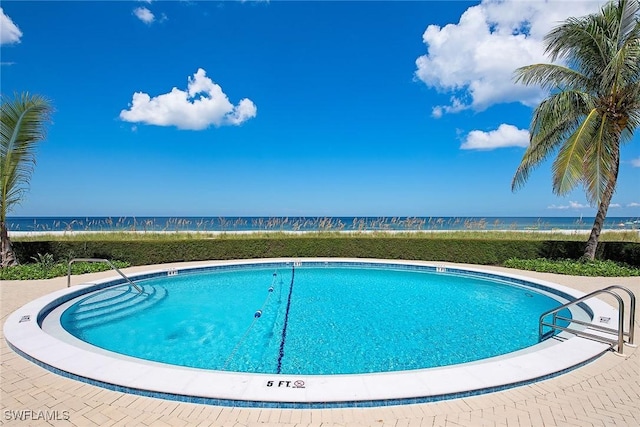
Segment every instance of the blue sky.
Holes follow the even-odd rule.
[[[412,1],[408,2],[274,1],[35,2],[3,0],[2,7],[0,83],[3,96],[23,91],[46,95],[56,109],[45,140],[38,148],[37,165],[23,203],[9,214],[13,216],[145,216],[566,216],[593,215],[581,188],[562,198],[551,193],[550,160],[534,171],[525,187],[513,194],[510,182],[527,145],[532,106],[545,95],[537,89],[513,85],[510,73],[519,66],[543,61],[542,35],[567,16],[595,12],[603,2],[548,1],[512,2]],[[608,216],[640,216],[640,135],[623,147],[618,186]]]

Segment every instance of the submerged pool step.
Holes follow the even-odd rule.
[[[66,316],[65,323],[72,328],[87,328],[95,326],[119,319],[136,313],[154,305],[162,301],[168,294],[167,290],[161,286],[148,286],[142,286],[143,294],[139,293],[134,289],[123,293],[117,297],[109,297],[102,300],[110,302],[103,304],[98,304],[93,302],[80,306],[75,312],[71,312]]]
[[[76,314],[90,312],[97,309],[105,307],[110,307],[136,298],[141,294],[130,286],[123,286],[111,289],[107,289],[94,295],[89,296],[79,303],[75,311]]]
[[[139,302],[146,298],[151,297],[156,293],[155,287],[148,287],[140,293],[128,285],[111,290],[105,290],[91,296],[79,303],[74,309],[73,314],[79,319],[90,317],[97,313],[102,314]]]

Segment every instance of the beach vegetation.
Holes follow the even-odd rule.
[[[42,254],[37,252],[36,256],[32,256],[31,258],[34,262],[37,265],[44,271],[50,270],[55,264],[54,257],[52,254],[48,253]]]
[[[38,280],[49,279],[68,275],[68,261],[53,261],[53,254],[44,254],[42,259],[33,258],[33,262],[10,266],[0,269],[0,280]],[[74,275],[99,272],[103,271],[110,270],[111,266],[101,263],[79,262],[71,264],[71,273]],[[131,265],[129,263],[121,261],[111,261],[118,268],[125,268]]]
[[[583,276],[612,277],[619,277],[640,276],[640,268],[609,260],[591,260],[559,259],[555,260],[545,258],[525,259],[509,258],[502,264],[506,267],[524,270],[568,275]]]
[[[540,239],[502,235],[498,238],[493,238],[493,233],[478,233],[466,238],[466,233],[461,232],[444,238],[440,233],[403,233],[399,234],[383,233],[306,233],[300,234],[282,233],[201,235],[192,233],[152,234],[122,233],[104,233],[101,240],[98,235],[89,234],[83,240],[76,236],[43,238],[39,240],[28,240],[16,239],[14,243],[16,253],[23,262],[27,262],[39,253],[52,253],[55,259],[65,259],[75,257],[118,259],[134,265],[150,265],[174,262],[271,258],[305,258],[328,257],[395,259],[451,262],[484,265],[500,265],[509,258],[532,259],[540,258],[559,259],[578,259],[582,256],[583,240],[562,240]],[[640,243],[632,241],[601,241],[598,247],[597,258],[621,262],[640,267]]]
[[[523,222],[516,218],[450,217],[383,217],[250,217],[220,218],[204,217],[104,217],[48,218],[40,219],[35,217],[27,221],[10,218],[8,224],[9,233],[14,233],[13,237],[38,236],[49,234],[57,236],[67,236],[114,233],[144,235],[149,234],[154,238],[159,234],[189,233],[186,238],[196,236],[219,235],[223,233],[253,235],[257,234],[288,233],[298,234],[307,233],[352,235],[357,234],[399,234],[444,233],[443,236],[452,236],[458,233],[471,233],[480,236],[484,233],[498,233],[507,236],[512,232],[524,236],[533,233],[540,233],[544,236],[577,236],[588,232],[586,224],[582,218],[556,223],[550,218],[527,219]],[[640,218],[626,218],[616,223],[607,224],[606,232],[613,236],[619,235],[623,239],[637,235],[640,225]]]
[[[519,231],[466,229],[468,230],[431,230],[413,231],[409,230],[339,231],[318,231],[296,232],[273,230],[269,230],[246,232],[186,231],[170,231],[166,232],[146,231],[142,232],[114,231],[69,232],[61,233],[42,231],[32,234],[24,234],[13,238],[14,241],[25,242],[52,241],[138,241],[142,240],[159,241],[214,239],[225,240],[232,239],[236,240],[260,238],[347,238],[352,237],[376,239],[381,237],[388,238],[431,239],[436,240],[459,239],[517,240],[552,241],[583,241],[585,233],[579,230]],[[640,243],[640,232],[636,230],[614,230],[601,232],[600,241],[633,242]]]
[[[589,261],[595,258],[599,238],[617,183],[620,161],[620,145],[632,140],[634,132],[640,124],[640,3],[636,0],[610,1],[597,13],[577,18],[569,18],[545,36],[546,52],[553,63],[528,65],[515,71],[515,80],[521,84],[539,86],[548,91],[549,95],[535,108],[530,126],[530,143],[513,178],[512,189],[516,190],[523,186],[533,169],[544,160],[557,153],[552,166],[552,185],[554,194],[565,195],[579,185],[583,186],[589,202],[598,209],[582,256]]]
[[[119,268],[130,265],[148,265],[187,261],[229,260],[235,259],[332,257],[398,259],[504,266],[521,269],[579,275],[621,276],[636,275],[635,271],[640,267],[640,242],[636,241],[601,241],[598,247],[597,260],[592,263],[580,262],[584,243],[579,239],[544,239],[537,233],[458,232],[448,236],[441,233],[344,233],[327,232],[295,234],[274,232],[266,233],[205,235],[194,233],[148,234],[126,233],[108,233],[45,237],[34,241],[34,237],[15,239],[16,253],[23,265],[1,269],[0,276],[3,280],[16,279],[39,279],[67,275],[67,260],[77,257],[103,258],[120,261],[114,264]],[[73,274],[100,271],[110,268],[105,264],[79,262],[72,264]]]
[[[7,227],[7,215],[15,206],[21,202],[28,188],[30,180],[36,161],[36,150],[38,143],[44,140],[46,136],[46,124],[49,120],[52,110],[50,102],[42,96],[25,93],[15,94],[13,99],[8,100],[2,95],[0,107],[0,268],[15,265],[18,261],[13,250]]]

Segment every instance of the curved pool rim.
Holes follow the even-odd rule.
[[[78,296],[107,287],[122,284],[125,280],[115,275],[106,279],[76,285],[44,296],[25,305],[11,314],[4,325],[5,338],[12,349],[27,359],[56,374],[112,390],[145,396],[187,402],[226,406],[280,408],[319,408],[364,407],[419,403],[463,397],[504,390],[557,376],[589,363],[611,348],[606,344],[562,333],[555,338],[509,354],[462,364],[435,368],[367,374],[327,375],[285,375],[226,372],[183,367],[142,360],[118,354],[94,347],[70,335],[60,325],[61,306]],[[390,267],[466,275],[504,281],[556,294],[562,299],[577,298],[585,294],[568,287],[520,275],[491,271],[480,268],[429,262],[369,259],[313,258],[216,261],[195,266],[162,268],[128,275],[133,280],[191,272],[252,266],[269,267],[274,265],[321,266]],[[617,311],[603,301],[593,298],[581,306],[593,323],[602,317],[615,320]]]

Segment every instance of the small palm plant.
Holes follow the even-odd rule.
[[[584,259],[594,259],[598,240],[617,183],[620,161],[620,145],[631,140],[640,120],[640,5],[638,0],[620,0],[603,5],[601,12],[578,18],[569,18],[545,36],[546,52],[553,62],[563,60],[565,64],[535,64],[516,69],[516,81],[528,85],[537,85],[551,92],[535,109],[530,127],[530,143],[512,181],[513,191],[523,186],[533,168],[557,150],[557,156],[552,166],[554,194],[565,195],[579,184],[584,186],[588,201],[598,209],[584,253]]]
[[[45,139],[45,124],[49,119],[52,112],[52,108],[48,100],[42,96],[23,93],[15,96],[12,100],[6,101],[5,97],[1,97],[0,113],[0,267],[18,264],[8,235],[7,222],[7,213],[17,204],[21,201],[28,187],[35,164],[35,153],[37,143]]]
[[[50,253],[40,254],[42,253],[37,253],[37,255],[30,258],[45,272],[47,272],[52,269],[55,264],[54,256]]]

